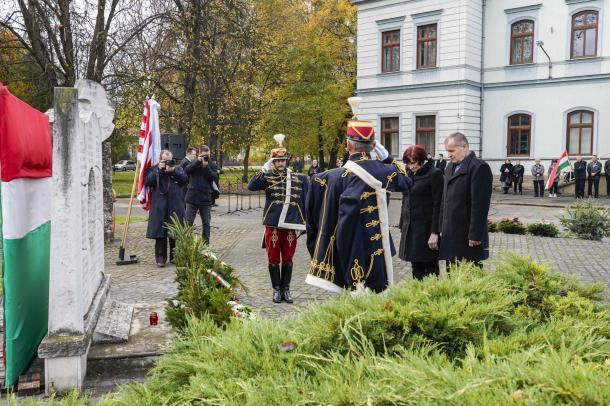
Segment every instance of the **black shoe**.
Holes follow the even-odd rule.
[[[282,301],[282,296],[283,298],[282,292],[278,289],[274,289],[273,296],[273,302],[276,303],[281,303]]]
[[[273,298],[273,303],[279,303],[282,301],[282,297],[280,287],[281,282],[280,275],[280,264],[272,264],[270,262],[268,266],[270,275],[273,291],[274,289]]]
[[[291,263],[282,264],[281,276],[281,280],[280,285],[282,293],[283,300],[289,303],[293,303],[293,300],[289,290],[289,286],[291,281],[293,264]]]
[[[282,297],[284,301],[290,304],[294,303],[293,302],[293,299],[291,295],[290,291],[288,287],[287,287],[283,289],[282,293]]]

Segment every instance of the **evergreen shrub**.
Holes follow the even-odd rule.
[[[501,404],[610,404],[610,311],[607,303],[602,301],[603,285],[583,285],[566,276],[549,272],[548,266],[514,254],[508,254],[494,264],[495,272],[486,272],[467,263],[459,263],[446,278],[406,282],[393,287],[384,295],[373,294],[354,298],[347,294],[337,299],[310,306],[296,317],[277,320],[230,320],[222,327],[209,315],[189,319],[184,328],[184,338],[175,342],[173,350],[160,361],[146,382],[127,386],[117,395],[104,399],[101,404],[118,405],[187,404],[268,405],[317,404],[332,405],[399,404],[495,405]]]
[[[527,233],[527,228],[523,224],[517,217],[512,219],[503,219],[496,223],[496,231],[503,232],[507,234],[516,234],[523,235]]]
[[[559,233],[558,228],[554,224],[550,223],[535,223],[527,225],[527,229],[528,233],[535,236],[550,237],[558,237]]]
[[[610,210],[601,206],[595,205],[590,201],[582,201],[574,204],[566,208],[566,214],[560,217],[560,222],[568,231],[569,235],[580,239],[601,241],[605,237],[610,237]]]

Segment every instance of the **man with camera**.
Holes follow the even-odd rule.
[[[149,219],[147,227],[147,238],[155,240],[155,258],[158,267],[164,267],[168,257],[167,246],[168,242],[168,235],[165,224],[171,221],[171,216],[175,214],[179,221],[183,220],[185,209],[183,192],[182,187],[187,184],[188,178],[181,166],[175,164],[171,152],[167,150],[162,150],[159,164],[148,169],[145,175],[144,181],[145,185],[151,188],[151,201]],[[173,251],[175,243],[170,237],[169,242],[170,249],[169,258],[171,263],[173,260]]]
[[[202,221],[202,237],[205,243],[209,245],[210,237],[211,209],[213,202],[212,196],[213,190],[213,183],[217,176],[217,166],[210,162],[210,148],[204,144],[197,158],[191,162],[186,167],[186,172],[189,177],[189,182],[186,197],[186,220],[192,225],[198,212]]]

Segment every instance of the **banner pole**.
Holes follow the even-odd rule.
[[[136,255],[131,255],[129,259],[125,259],[125,249],[127,241],[128,231],[131,215],[134,196],[138,182],[138,178],[140,167],[140,160],[137,160],[132,187],[128,209],[126,221],[125,222],[124,229],[118,256],[117,265],[124,265],[136,263],[138,262]]]

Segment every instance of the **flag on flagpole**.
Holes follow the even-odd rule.
[[[0,188],[3,285],[4,293],[4,337],[5,387],[12,387],[37,353],[38,347],[48,329],[48,301],[50,258],[51,205],[45,203],[52,197],[52,147],[49,120],[47,116],[15,97],[0,82]]]
[[[547,181],[546,189],[550,190],[557,177],[562,170],[570,166],[568,155],[566,150],[561,155],[554,167]]]
[[[159,163],[161,147],[159,121],[158,111],[160,106],[155,100],[150,99],[145,102],[144,112],[142,117],[138,150],[138,160],[140,164],[139,180],[138,185],[138,193],[137,197],[145,210],[148,211],[150,207],[150,188],[144,185],[144,178],[148,169]]]

